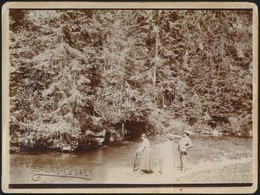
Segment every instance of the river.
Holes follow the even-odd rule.
[[[48,152],[30,153],[20,153],[10,154],[10,183],[14,184],[33,183],[108,183],[111,176],[111,170],[115,170],[113,174],[120,173],[121,170],[127,170],[121,174],[123,184],[128,182],[128,180],[124,180],[128,174],[133,174],[133,164],[135,157],[135,152],[140,143],[140,140],[134,140],[132,141],[124,141],[112,143],[107,146],[103,146],[90,150],[73,152],[73,153]],[[188,164],[191,166],[208,161],[215,162],[221,162],[223,159],[238,160],[242,158],[252,158],[252,138],[223,137],[197,136],[191,136],[191,139],[194,145],[189,151],[188,158]],[[161,136],[155,136],[150,139],[152,146],[152,157],[151,161],[152,169],[156,171],[158,160],[159,149],[155,145],[166,139]],[[175,157],[176,167],[179,163],[179,155],[177,151],[178,141],[180,140],[174,140],[174,145],[176,153]]]

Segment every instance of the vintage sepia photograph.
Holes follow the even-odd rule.
[[[2,189],[7,192],[68,192],[72,190],[80,190],[85,193],[92,192],[167,192],[209,192],[213,189],[217,192],[253,192],[257,187],[257,141],[258,137],[257,120],[257,81],[258,77],[257,36],[257,7],[250,3],[215,4],[183,3],[187,7],[176,3],[72,3],[46,2],[41,4],[17,2],[7,4],[3,7],[2,26],[3,49],[2,74],[3,103],[2,144]]]

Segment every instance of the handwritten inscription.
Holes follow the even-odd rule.
[[[55,166],[45,165],[47,166],[38,166],[32,165],[28,164],[30,165],[26,165],[26,168],[30,169],[33,175],[32,178],[33,181],[38,181],[42,179],[42,177],[56,177],[75,178],[87,180],[91,180],[93,177],[93,169],[91,168],[63,168]]]

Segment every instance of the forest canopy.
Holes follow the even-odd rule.
[[[20,10],[10,10],[9,16],[10,24],[10,126],[11,144],[22,146],[38,146],[52,148],[57,148],[67,145],[74,148],[89,140],[87,131],[98,132],[104,129],[113,130],[123,138],[127,133],[134,137],[142,132],[161,134],[170,131],[178,133],[187,128],[199,133],[216,131],[229,134],[251,135],[252,129],[252,10],[66,10]]]

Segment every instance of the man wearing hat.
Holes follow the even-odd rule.
[[[191,133],[191,131],[187,130],[185,130],[183,136],[174,136],[181,139],[180,140],[179,144],[178,149],[180,153],[181,169],[181,170],[185,170],[186,168],[186,159],[187,153],[189,148],[191,148],[193,144],[192,143],[189,137],[189,136]]]

